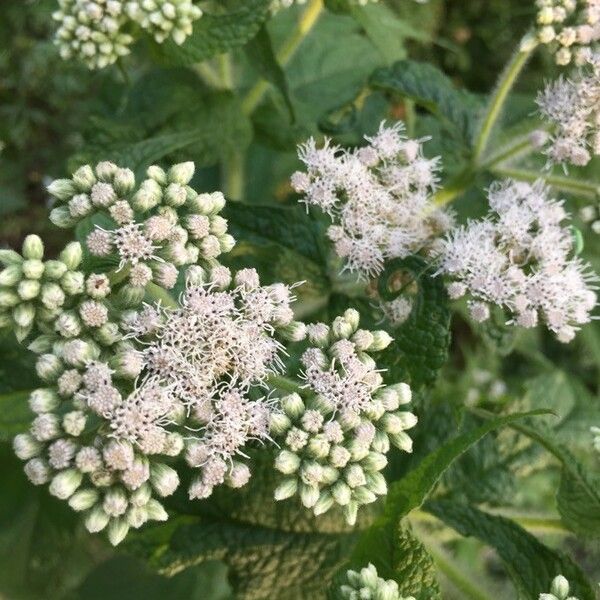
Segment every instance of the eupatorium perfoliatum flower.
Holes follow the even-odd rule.
[[[535,0],[538,8],[536,19],[535,41],[547,45],[553,54],[558,65],[567,65],[573,61],[577,64],[583,64],[597,47],[597,43],[600,38],[600,3],[596,0]],[[526,44],[531,43],[527,39]]]
[[[307,388],[306,417],[297,425],[316,435],[309,447],[324,449],[310,415],[333,420],[323,428],[331,433],[336,460],[348,463],[349,476],[343,468],[339,475],[349,480],[348,519],[354,519],[358,505],[386,492],[381,473],[390,441],[409,450],[410,438],[404,433],[417,419],[396,409],[411,398],[408,386],[383,387],[382,378],[368,352],[384,348],[391,340],[384,332],[358,331],[358,313],[349,310],[329,327],[323,324],[310,326],[312,347],[304,355],[305,372],[289,374],[287,345],[304,340],[308,327],[293,318],[293,286],[280,283],[262,285],[255,269],[242,269],[233,273],[216,259],[234,246],[225,220],[217,214],[225,202],[221,193],[199,194],[188,185],[194,173],[194,163],[182,163],[165,170],[155,166],[148,168],[147,177],[138,187],[132,172],[107,161],[78,169],[70,179],[55,180],[48,188],[58,205],[52,210],[51,221],[63,227],[77,226],[84,243],[69,243],[56,260],[43,261],[44,247],[37,236],[26,237],[21,255],[8,249],[0,253],[5,268],[0,274],[1,324],[13,328],[20,340],[29,336],[29,348],[36,356],[36,372],[43,385],[28,398],[32,416],[29,431],[14,438],[14,451],[25,463],[26,476],[36,485],[48,484],[50,492],[84,515],[85,526],[92,532],[106,530],[113,545],[119,543],[131,528],[169,517],[160,499],[174,493],[181,483],[181,469],[192,472],[187,489],[190,500],[207,498],[219,484],[238,489],[249,481],[252,469],[245,450],[252,445],[273,443],[273,422],[281,423],[291,399],[281,400],[277,382],[288,376],[287,385]],[[341,481],[335,500],[344,504]],[[178,296],[168,293],[177,284]],[[326,366],[318,356],[329,357]]]
[[[584,166],[589,162],[592,156],[600,154],[600,54],[595,54],[575,76],[567,79],[562,77],[546,86],[544,90],[538,94],[537,101],[541,115],[552,125],[552,131],[545,152],[552,163],[569,163],[576,166]]]
[[[551,584],[550,593],[543,593],[539,595],[539,600],[578,600],[575,596],[569,595],[570,587],[568,580],[563,575],[558,575],[553,580]]]
[[[472,221],[449,234],[440,246],[440,271],[452,281],[448,286],[449,295],[455,299],[467,294],[471,297],[469,304],[472,317],[478,321],[486,321],[490,315],[490,303],[505,308],[511,316],[510,322],[523,327],[535,327],[540,320],[563,342],[571,341],[580,325],[589,322],[597,300],[595,285],[597,278],[587,263],[574,256],[575,241],[572,230],[563,223],[568,217],[562,202],[551,198],[547,189],[542,182],[531,184],[509,180],[493,184],[489,190],[490,211],[487,217],[478,221]]]
[[[319,516],[335,505],[342,507],[346,520],[353,525],[360,505],[371,503],[387,492],[387,485],[381,471],[387,464],[386,456],[391,444],[407,452],[412,452],[412,440],[406,432],[418,422],[416,416],[400,408],[411,401],[411,390],[407,384],[385,385],[371,353],[384,349],[392,341],[386,332],[359,329],[359,314],[351,308],[329,326],[322,323],[307,325],[310,346],[302,356],[304,386],[301,395],[294,393],[281,400],[281,411],[275,411],[271,418],[271,433],[281,448],[276,458],[275,467],[284,477],[274,493],[278,501],[298,494],[303,505]]]
[[[292,187],[303,196],[302,201],[308,206],[316,206],[331,217],[333,223],[327,231],[334,245],[336,253],[345,260],[345,268],[367,278],[381,273],[385,259],[407,256],[427,246],[431,239],[451,227],[452,219],[449,213],[436,209],[430,198],[437,185],[438,158],[426,159],[422,153],[422,140],[407,139],[403,134],[403,123],[386,126],[383,122],[375,136],[365,138],[367,143],[364,147],[348,150],[332,146],[328,140],[319,148],[313,138],[299,147],[299,157],[307,168],[306,172],[296,172],[291,179]]]
[[[349,570],[346,573],[346,578],[345,582],[341,584],[334,597],[340,600],[415,600],[415,597],[404,597],[400,594],[397,582],[393,580],[385,580],[378,576],[377,570],[372,563],[359,571]]]
[[[170,37],[176,44],[182,44],[192,32],[193,24],[202,14],[200,8],[194,5],[192,0],[58,0],[60,9],[52,15],[59,25],[54,38],[63,59],[79,58],[91,69],[100,69],[114,63],[121,57],[129,53],[136,36],[136,26],[146,31],[160,44]]]

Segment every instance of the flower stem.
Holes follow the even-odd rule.
[[[513,87],[516,80],[531,54],[534,49],[529,49],[525,51],[519,49],[513,56],[501,76],[496,89],[492,96],[475,140],[473,159],[474,164],[478,164],[487,147],[488,142],[493,129],[501,113],[508,95]]]
[[[222,186],[223,192],[228,200],[236,201],[240,201],[243,197],[245,174],[245,156],[242,151],[234,150],[222,163]]]
[[[150,282],[146,287],[146,292],[154,301],[159,301],[163,307],[176,308],[178,307],[178,303],[171,295],[168,291],[154,283]]]
[[[310,0],[291,35],[282,47],[277,54],[277,61],[281,66],[285,66],[291,59],[304,39],[312,30],[323,10],[323,0]],[[242,103],[244,113],[249,115],[254,111],[262,99],[269,86],[268,82],[264,80],[260,80],[250,90]]]
[[[267,382],[270,386],[286,392],[293,393],[297,393],[300,395],[305,395],[306,391],[296,382],[286,377],[279,375],[272,375],[268,378]]]

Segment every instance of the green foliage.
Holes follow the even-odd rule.
[[[556,552],[545,546],[513,522],[502,517],[487,514],[473,507],[444,501],[435,501],[427,504],[425,509],[465,536],[473,536],[494,548],[502,559],[520,597],[529,600],[538,600],[539,595],[548,592],[550,583],[557,574],[563,574],[571,585],[571,593],[582,600],[592,600],[596,597],[591,586],[577,565],[568,557]]]
[[[407,272],[418,288],[417,292],[413,299],[413,309],[407,321],[397,328],[392,328],[394,342],[385,352],[382,357],[382,362],[397,378],[410,384],[413,389],[418,390],[422,387],[433,383],[439,370],[447,360],[450,337],[450,313],[444,285],[441,279],[432,276],[432,267],[417,255],[403,259],[396,259],[389,261],[379,279],[378,287],[381,298],[386,302],[395,299],[401,291],[390,287],[400,275]],[[402,287],[408,287],[409,283],[405,283]]]

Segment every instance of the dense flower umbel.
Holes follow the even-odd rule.
[[[296,172],[291,179],[293,188],[304,196],[302,200],[308,206],[317,206],[331,217],[334,224],[329,227],[328,234],[333,243],[337,254],[345,260],[346,268],[367,277],[380,273],[386,258],[407,256],[425,247],[432,237],[448,229],[453,222],[448,214],[435,209],[431,201],[431,195],[437,184],[438,159],[427,159],[422,154],[422,141],[404,138],[402,122],[389,127],[382,123],[376,135],[367,139],[368,144],[361,148],[346,151],[327,142],[320,149],[312,139],[299,148],[299,156],[307,168],[307,172]]]
[[[587,264],[572,256],[574,249],[574,239],[571,229],[561,223],[568,217],[561,201],[550,199],[548,189],[540,182],[530,184],[508,180],[491,186],[489,190],[490,213],[485,219],[471,222],[451,233],[440,246],[441,271],[454,280],[447,286],[451,298],[458,298],[467,293],[471,294],[470,309],[472,317],[478,321],[484,321],[490,316],[489,303],[503,306],[512,316],[512,322],[523,327],[535,327],[539,319],[563,342],[571,341],[580,325],[591,320],[590,314],[597,301],[594,285],[596,278]]]
[[[548,138],[549,144],[546,153],[552,163],[568,163],[578,166],[586,165],[590,160],[592,155],[600,155],[600,54],[595,54],[588,62],[586,68],[581,70],[571,79],[560,78],[550,84],[538,95],[537,100],[541,115],[553,126],[553,134]]]
[[[600,2],[596,0],[537,0],[537,28],[535,34],[536,41],[547,45],[554,54],[556,63],[560,65],[566,65],[573,61],[577,64],[583,64],[596,48],[600,37]]]
[[[114,257],[120,268],[127,268],[129,282],[133,288],[144,288],[151,280],[168,290],[175,286],[179,267],[199,263],[208,264],[224,252],[228,252],[236,242],[227,232],[227,221],[218,215],[226,200],[221,193],[199,194],[188,185],[194,173],[194,164],[190,162],[175,165],[166,171],[157,166],[150,167],[147,172],[148,176],[137,188],[133,172],[109,162],[102,162],[93,167],[86,165],[77,170],[71,179],[55,180],[48,189],[60,204],[51,213],[51,220],[59,226],[69,227],[86,217],[100,213],[107,215],[112,226],[96,227],[87,237],[86,244],[92,256]]]
[[[11,250],[0,250],[0,263],[5,267],[0,273],[0,327],[13,326],[18,340],[23,340],[32,330],[37,320],[44,323],[51,323],[61,314],[65,305],[70,303],[70,298],[79,295],[83,290],[85,278],[82,272],[76,271],[82,259],[82,251],[80,245],[75,242],[68,245],[61,253],[58,260],[44,261],[44,246],[39,236],[31,235],[25,239],[21,255]]]
[[[552,580],[550,593],[543,593],[539,595],[539,600],[579,600],[574,596],[569,596],[570,586],[568,580],[564,576],[558,575]]]
[[[314,345],[306,350],[302,358],[306,392],[304,400],[296,393],[281,399],[282,411],[274,413],[271,419],[271,433],[282,449],[277,456],[275,466],[285,477],[275,491],[275,499],[282,500],[297,494],[305,507],[312,509],[315,515],[325,513],[336,504],[342,507],[347,520],[351,525],[355,522],[360,505],[371,503],[387,492],[386,482],[380,472],[386,465],[390,443],[408,452],[412,451],[412,441],[405,431],[416,425],[417,419],[412,413],[401,411],[400,406],[411,401],[411,389],[405,384],[385,386],[370,354],[386,347],[392,339],[384,332],[358,329],[358,312],[349,309],[329,327],[321,323],[308,326],[309,341]]]
[[[55,37],[55,42],[59,47],[61,56],[65,59],[77,58],[83,61],[91,69],[100,69],[114,63],[121,57],[129,53],[134,37],[128,32],[135,30],[132,26],[136,23],[160,44],[170,37],[178,44],[182,44],[192,32],[193,24],[202,14],[200,8],[194,5],[192,0],[59,0],[59,10],[53,14],[53,18],[60,24]]]
[[[392,580],[385,580],[379,577],[377,570],[374,565],[370,564],[359,571],[348,570],[346,573],[346,582],[340,586],[337,597],[341,600],[415,600],[414,597],[402,597],[399,591],[398,584]]]

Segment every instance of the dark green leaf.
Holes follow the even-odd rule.
[[[257,34],[262,24],[268,18],[271,0],[236,0],[233,7],[222,13],[212,13],[206,12],[194,25],[193,32],[180,47],[172,39],[161,44],[151,43],[156,54],[171,64],[191,65],[245,44]]]
[[[540,594],[549,592],[551,582],[556,575],[561,574],[567,578],[571,586],[571,594],[581,600],[594,600],[595,595],[588,581],[577,565],[569,558],[545,546],[534,537],[509,519],[490,515],[471,506],[463,505],[447,501],[427,502],[425,509],[464,536],[473,536],[494,548],[503,561],[520,597],[529,600],[538,600]]]
[[[380,356],[382,365],[398,380],[406,381],[414,390],[433,383],[439,370],[447,361],[450,338],[450,313],[446,291],[442,279],[431,275],[432,267],[418,256],[412,256],[405,259],[395,259],[388,262],[379,280],[379,293],[384,301],[392,300],[400,294],[389,287],[399,274],[408,274],[419,288],[414,300],[414,305],[411,315],[400,327],[389,329],[394,341]]]

